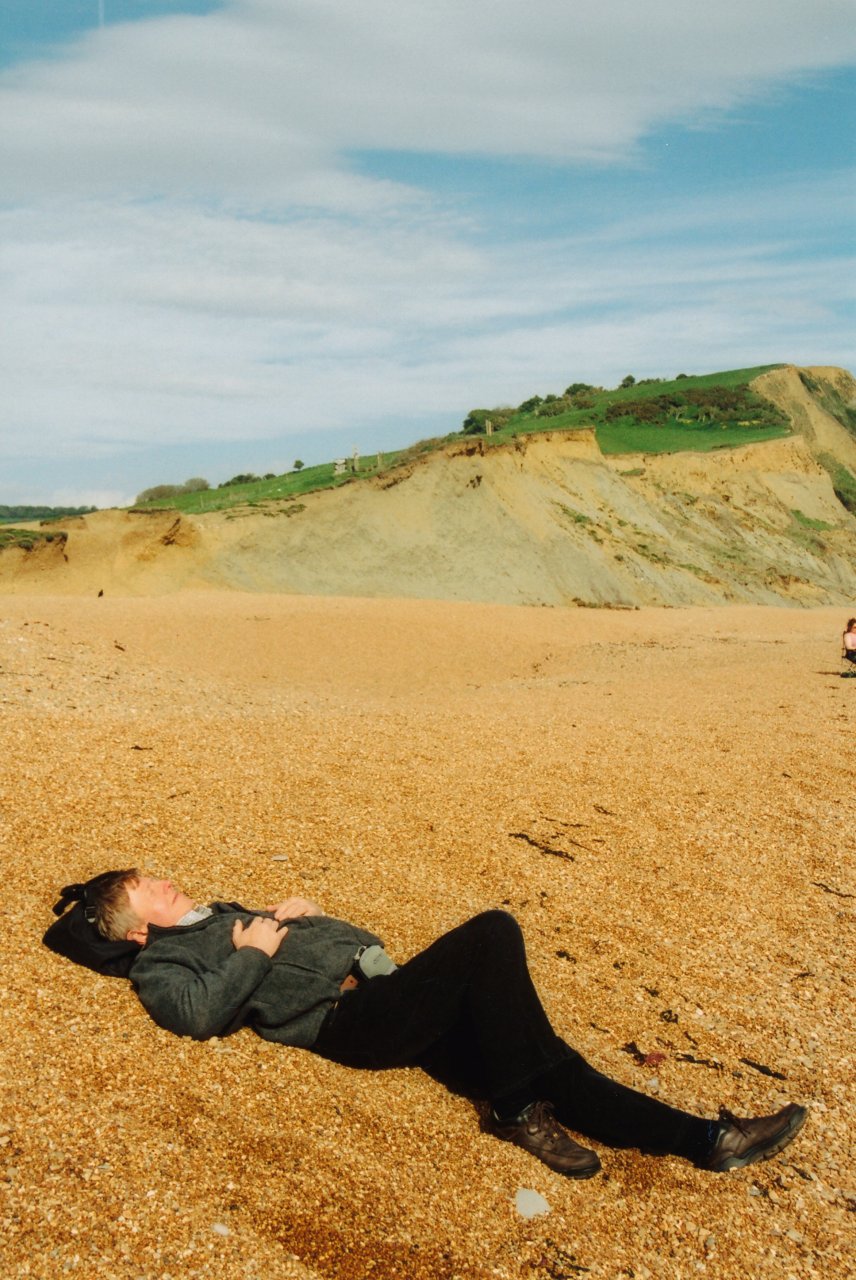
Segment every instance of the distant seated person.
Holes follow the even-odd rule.
[[[842,637],[843,652],[842,657],[849,663],[856,664],[856,617],[849,619],[845,630]]]
[[[598,1155],[569,1136],[566,1128],[605,1144],[682,1157],[711,1172],[724,1172],[772,1157],[788,1145],[806,1121],[806,1107],[792,1103],[767,1116],[741,1119],[722,1107],[718,1118],[697,1117],[612,1080],[589,1065],[551,1026],[529,973],[521,930],[512,916],[500,910],[484,910],[397,967],[377,936],[363,928],[325,915],[316,903],[296,896],[258,911],[223,901],[201,904],[166,881],[131,870],[110,872],[65,890],[55,912],[78,900],[45,935],[46,944],[75,960],[112,973],[127,973],[147,1011],[163,1029],[202,1040],[249,1026],[263,1038],[304,1049],[341,1064],[371,1070],[417,1065],[442,1082],[488,1104],[486,1128],[497,1137],[521,1147],[556,1172],[571,1178],[591,1178],[601,1167]],[[109,949],[103,964],[96,953],[99,946]]]

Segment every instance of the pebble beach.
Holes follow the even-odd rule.
[[[101,1280],[180,1280],[221,1276],[293,1280],[556,1280],[565,1278],[843,1280],[856,1272],[853,1153],[854,789],[850,735],[856,723],[856,681],[840,679],[839,638],[847,610],[765,608],[561,609],[454,603],[189,592],[149,598],[6,596],[0,614],[0,838],[3,998],[0,1008],[0,1266],[5,1277],[97,1276]],[[416,1070],[360,1074],[243,1032],[202,1044],[170,1035],[150,1022],[126,981],[101,977],[48,952],[40,942],[62,885],[122,865],[168,876],[202,902],[218,896],[258,907],[298,893],[377,932],[400,961],[479,910],[503,906],[521,921],[534,977],[555,1027],[602,1071],[697,1114],[763,1114],[793,1099],[810,1107],[809,1122],[791,1147],[769,1162],[727,1175],[706,1174],[679,1160],[596,1146],[605,1171],[589,1182],[572,1183],[483,1131],[477,1109]]]

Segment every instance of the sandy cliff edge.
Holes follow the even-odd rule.
[[[52,526],[66,535],[27,551],[12,549],[0,554],[0,593],[155,594],[211,588],[312,594],[434,598],[520,604],[667,605],[746,603],[842,604],[856,594],[856,569],[852,552],[856,521],[839,502],[821,458],[832,456],[856,473],[856,441],[801,380],[799,369],[788,367],[766,373],[753,384],[788,413],[796,431],[791,438],[708,453],[602,457],[591,431],[537,434],[488,451],[478,441],[464,440],[382,479],[306,496],[296,514],[290,502],[191,517],[172,512],[103,512]],[[856,384],[843,370],[807,370],[818,384],[854,400]]]

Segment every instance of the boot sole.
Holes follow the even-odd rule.
[[[562,1168],[552,1163],[541,1153],[513,1139],[506,1139],[502,1138],[539,1161],[552,1171],[564,1177],[579,1180],[589,1179],[601,1171],[602,1167],[600,1160],[596,1158],[592,1164],[582,1166],[578,1168]]]
[[[566,1177],[578,1180],[583,1180],[591,1178],[601,1171],[602,1166],[599,1161],[596,1166],[579,1170],[553,1170]]]

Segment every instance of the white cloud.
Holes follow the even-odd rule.
[[[786,189],[683,200],[626,215],[606,213],[594,233],[497,243],[420,189],[355,173],[348,153],[386,148],[609,164],[664,120],[694,125],[774,87],[843,63],[856,52],[850,7],[835,0],[724,0],[705,9],[663,0],[557,0],[406,3],[396,0],[236,0],[218,13],[104,28],[70,47],[62,59],[19,67],[0,75],[1,252],[0,459],[92,458],[158,445],[268,438],[423,413],[449,416],[450,428],[482,393],[492,401],[550,389],[558,369],[596,382],[662,371],[663,352],[679,352],[682,365],[700,368],[788,357],[846,358],[834,315],[813,301],[817,352],[793,351],[811,298],[843,299],[843,264],[808,264],[783,252],[784,206],[798,236],[822,208],[843,214],[847,196],[794,181]],[[728,246],[716,242],[724,225],[736,234]]]
[[[259,224],[196,209],[70,207],[59,224],[54,209],[0,216],[0,232],[9,247],[6,341],[0,354],[7,431],[0,433],[0,456],[23,457],[38,432],[41,448],[57,454],[102,456],[113,447],[269,437],[422,411],[448,414],[453,427],[480,386],[494,401],[551,389],[556,374],[612,383],[624,372],[661,373],[664,353],[679,353],[682,365],[700,368],[789,357],[805,327],[807,298],[827,300],[811,317],[820,359],[833,360],[841,349],[835,307],[851,298],[853,278],[840,261],[792,261],[758,224],[762,205],[780,204],[775,188],[742,205],[748,238],[741,244],[693,239],[682,245],[670,234],[676,218],[685,232],[707,227],[711,200],[679,210],[668,208],[661,237],[650,223],[646,242],[604,235],[477,247],[451,232],[389,219],[383,231],[330,218]],[[733,225],[737,215],[728,196],[723,202]]]
[[[525,6],[518,0],[434,0],[431,5],[374,0],[235,0],[221,12],[104,28],[74,45],[61,61],[18,68],[0,77],[0,165],[7,197],[134,192],[236,193],[247,199],[294,200],[309,192],[323,199],[345,182],[335,160],[344,150],[377,148],[605,160],[627,151],[652,127],[669,120],[700,121],[796,77],[843,64],[856,53],[856,30],[849,5],[836,0],[725,0],[703,7],[662,0],[574,0],[536,0]]]

